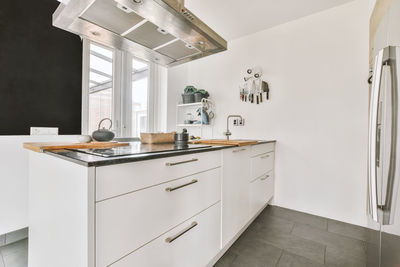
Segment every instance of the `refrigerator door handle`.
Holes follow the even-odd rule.
[[[378,203],[377,180],[377,169],[380,163],[379,161],[380,133],[378,122],[380,94],[381,84],[381,79],[383,68],[383,49],[377,55],[374,68],[374,72],[371,96],[370,109],[369,135],[368,158],[368,185],[369,213],[374,221],[378,222]]]
[[[397,167],[397,162],[398,160],[397,155],[400,148],[398,140],[399,114],[398,106],[399,102],[398,79],[398,58],[400,51],[398,47],[388,47],[384,49],[383,60],[383,64],[388,70],[389,76],[390,78],[388,82],[391,86],[387,88],[390,95],[391,109],[389,110],[391,118],[391,123],[390,128],[384,130],[390,131],[390,138],[389,136],[390,143],[388,147],[390,149],[389,154],[390,154],[389,161],[385,162],[388,164],[387,178],[382,180],[386,182],[385,187],[382,188],[382,206],[379,207],[382,213],[382,225],[389,225],[394,223],[395,207],[397,197],[398,185],[400,173]]]

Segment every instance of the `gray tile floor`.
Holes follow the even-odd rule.
[[[28,265],[28,239],[25,239],[18,241],[2,247],[0,247],[0,267],[27,267]]]
[[[295,211],[269,205],[258,217],[217,263],[215,267],[257,267],[261,266],[266,267],[270,266],[289,267],[339,266],[350,267],[366,266],[366,232],[364,228]],[[28,240],[25,239],[0,248],[0,267],[27,267],[28,253]]]
[[[344,223],[295,211],[274,206],[268,206],[224,255],[216,264],[215,267],[235,267],[239,266],[246,267],[270,266],[289,267],[339,266],[350,267],[366,266],[366,237],[367,233],[365,228]]]

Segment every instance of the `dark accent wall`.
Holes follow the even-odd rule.
[[[59,134],[81,134],[81,93],[82,71],[82,43],[78,36],[52,26],[52,15],[59,3],[55,0],[2,0],[0,7],[0,135],[24,135],[29,134],[31,126],[42,127],[59,127]]]

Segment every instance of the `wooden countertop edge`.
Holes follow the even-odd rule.
[[[123,146],[129,146],[129,143],[123,142],[120,143],[116,142],[102,143],[100,142],[92,143],[50,143],[30,142],[23,143],[24,148],[32,151],[41,153],[48,150],[69,149],[89,149],[91,148],[104,149]]]

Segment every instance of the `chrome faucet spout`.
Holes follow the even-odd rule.
[[[226,135],[228,142],[231,134],[232,136],[232,134],[229,129],[229,119],[232,118],[240,118],[238,119],[243,120],[242,116],[240,115],[228,115],[227,120],[227,129],[225,133],[224,134]]]

